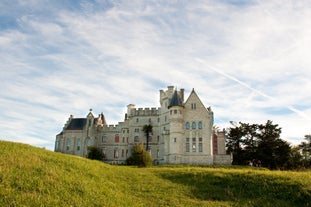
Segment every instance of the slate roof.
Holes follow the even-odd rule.
[[[169,105],[168,108],[175,106],[182,106],[183,108],[183,104],[180,97],[179,96],[176,90],[175,91],[173,95]]]
[[[74,120],[73,118],[67,127],[66,130],[82,130],[86,124],[87,123],[87,119],[85,118],[74,118]]]

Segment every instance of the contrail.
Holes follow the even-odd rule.
[[[276,99],[272,97],[252,87],[248,84],[238,79],[233,76],[226,73],[214,67],[209,65],[204,65],[206,66],[210,69],[219,74],[229,79],[234,81],[247,88],[263,97],[264,97],[270,100],[274,100]],[[297,109],[290,105],[291,106],[283,106],[285,107],[291,111],[304,118],[310,121],[311,121],[311,117],[310,117],[307,115],[302,111]],[[205,61],[199,58],[196,58],[197,61],[203,63],[205,63]]]

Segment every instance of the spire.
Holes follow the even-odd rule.
[[[177,92],[177,91],[176,89],[172,97],[169,105],[168,108],[175,106],[182,106],[183,108],[183,104],[180,97],[179,96]]]

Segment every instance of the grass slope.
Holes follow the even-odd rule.
[[[149,168],[141,168],[121,166],[114,166],[73,156],[56,153],[22,144],[0,141],[0,206],[275,206],[311,206],[311,172],[288,172],[261,170],[255,170],[251,168],[174,166],[164,166]]]

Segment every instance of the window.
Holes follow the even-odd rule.
[[[77,150],[79,151],[81,147],[81,141],[80,137],[77,141]]]
[[[177,114],[177,110],[174,110],[174,114]]]
[[[134,137],[134,142],[139,142],[139,137],[137,136]]]
[[[186,122],[185,128],[188,129],[190,129],[190,123],[188,122]]]
[[[152,142],[152,136],[149,136],[148,138],[148,142]]]
[[[196,152],[196,143],[192,143],[192,152]]]
[[[102,136],[102,142],[107,142],[108,140],[107,136],[103,135],[105,136]]]
[[[157,149],[157,159],[159,156],[159,149]]]
[[[136,120],[137,124],[139,122],[139,118],[137,118]]]
[[[202,137],[200,137],[199,140],[199,142],[202,142]]]
[[[192,142],[196,143],[194,142],[196,142],[196,138],[192,138]]]
[[[198,124],[198,128],[201,129],[202,129],[202,121],[199,121]]]
[[[126,149],[126,157],[128,157],[128,149]]]
[[[119,136],[117,135],[115,135],[115,142],[118,143],[119,141]]]
[[[177,142],[177,138],[174,138],[174,142],[176,143]]]
[[[104,148],[102,148],[102,154],[105,159],[106,153],[106,149]]]
[[[121,156],[124,157],[124,149],[122,149],[122,153]]]
[[[196,109],[196,103],[191,103],[191,109],[194,110]]]
[[[186,152],[190,152],[190,143],[186,143]]]
[[[160,118],[158,118],[158,122],[160,122]]]
[[[157,142],[159,142],[160,137],[158,135],[157,138]]]
[[[139,128],[135,128],[134,131],[135,133],[139,133]]]
[[[88,147],[92,145],[92,140],[89,138],[87,138],[86,143]]]
[[[66,144],[66,150],[69,150],[71,145],[71,140],[68,138],[67,137]]]
[[[186,142],[189,142],[191,140],[188,138],[186,138]]]
[[[122,138],[123,144],[125,141],[125,137]]]
[[[118,149],[115,149],[114,152],[114,158],[118,158]]]
[[[194,122],[192,122],[192,129],[196,129],[196,123]]]
[[[172,115],[172,110],[170,110],[170,115]]]
[[[203,152],[203,144],[201,143],[199,143],[199,152]]]

